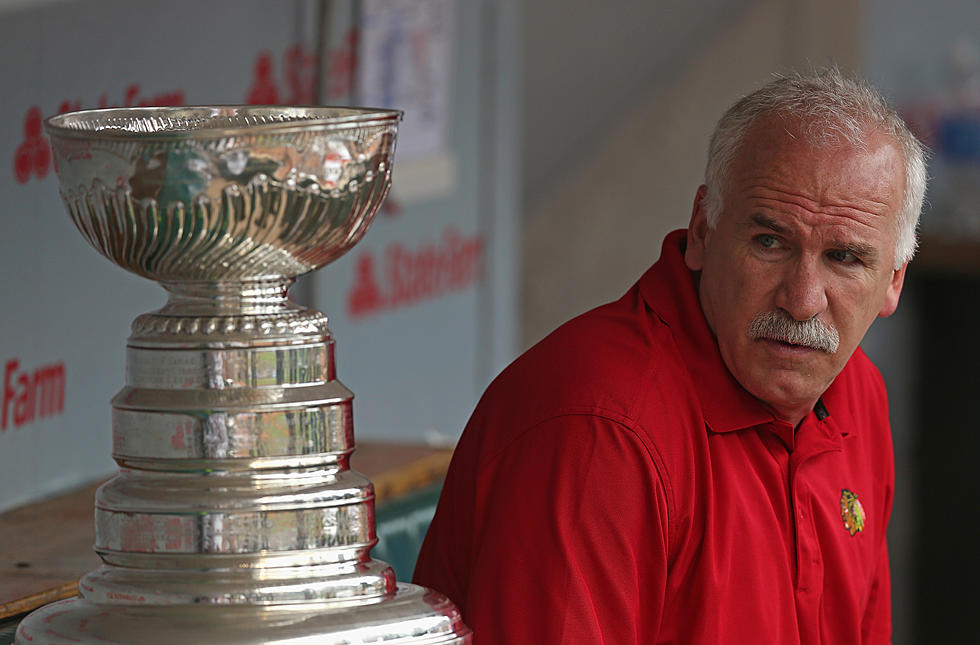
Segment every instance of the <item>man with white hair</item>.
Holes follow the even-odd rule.
[[[416,580],[453,598],[480,644],[825,643],[889,643],[892,635],[886,529],[892,505],[893,465],[885,389],[879,373],[857,346],[876,317],[894,313],[915,244],[915,232],[925,189],[924,150],[894,111],[870,87],[831,70],[780,78],[739,101],[721,118],[711,141],[704,185],[697,190],[689,228],[666,237],[660,258],[624,297],[568,322],[517,360],[492,383],[463,433],[416,570]]]

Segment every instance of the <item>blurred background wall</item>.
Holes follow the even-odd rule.
[[[525,4],[522,163],[524,218],[523,279],[521,331],[524,344],[530,346],[564,319],[622,294],[659,254],[661,238],[670,230],[687,226],[695,191],[701,181],[708,139],[714,122],[736,98],[767,81],[775,72],[834,61],[846,68],[855,69],[859,59],[860,3],[855,0],[812,1],[808,0],[714,0],[703,2],[612,2],[539,0]]]
[[[442,56],[431,63],[448,80],[441,147],[412,157],[401,147],[391,204],[361,249],[296,292],[333,316],[342,378],[359,394],[357,436],[452,441],[486,383],[506,362],[566,319],[621,295],[658,256],[664,233],[687,224],[713,123],[734,100],[784,70],[833,63],[873,80],[896,102],[935,152],[920,256],[912,265],[899,313],[876,324],[863,346],[881,368],[890,392],[899,483],[891,529],[896,643],[958,642],[973,636],[977,485],[971,476],[979,426],[969,405],[977,384],[978,343],[973,339],[980,270],[980,3],[970,0],[703,0],[690,2],[607,0],[450,0],[451,23]],[[365,64],[363,11],[385,3],[345,1],[167,3],[52,0],[0,0],[4,95],[0,141],[8,149],[8,177],[0,176],[0,196],[19,206],[0,217],[0,267],[3,271],[0,359],[19,370],[65,361],[69,382],[65,415],[0,433],[0,463],[12,463],[0,494],[0,509],[78,482],[66,476],[14,494],[14,479],[43,471],[42,456],[93,454],[88,478],[108,470],[108,398],[120,385],[127,320],[161,302],[154,288],[105,265],[66,223],[51,175],[18,178],[17,156],[30,132],[32,105],[47,115],[68,108],[161,98],[195,102],[270,102],[266,80],[279,87],[278,101],[309,101],[301,80],[318,69],[330,103],[357,102],[357,68]],[[345,299],[367,255],[381,268],[395,247],[437,252],[455,240],[471,240],[480,278],[449,294],[413,290],[389,310],[355,310]],[[62,354],[49,348],[65,317],[80,319],[86,342],[71,338]],[[115,15],[128,34],[103,21],[66,21],[61,15]],[[116,71],[99,76],[92,48]],[[71,43],[45,41],[53,23]],[[44,285],[60,285],[65,298],[45,297]],[[41,262],[18,261],[26,245]],[[77,270],[66,272],[58,263],[77,257]]]

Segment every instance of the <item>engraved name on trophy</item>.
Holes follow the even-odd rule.
[[[58,115],[46,121],[64,201],[75,224],[89,242],[116,265],[160,283],[170,296],[162,309],[137,317],[127,342],[126,385],[112,401],[113,455],[121,470],[96,493],[96,549],[104,564],[80,580],[78,597],[49,605],[28,616],[19,626],[16,643],[385,643],[469,643],[470,634],[452,603],[435,592],[395,581],[391,567],[369,557],[376,540],[372,484],[347,466],[353,449],[352,394],[337,380],[327,317],[285,299],[293,279],[337,258],[361,238],[388,191],[400,111],[314,107],[187,107],[95,110]]]

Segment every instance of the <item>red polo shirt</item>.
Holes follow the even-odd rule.
[[[682,262],[683,230],[665,239],[661,258],[622,299],[569,321],[517,360],[491,384],[462,435],[415,573],[415,581],[443,592],[458,604],[479,645],[604,644],[886,643],[890,641],[890,592],[885,532],[892,504],[893,466],[885,390],[879,373],[859,349],[796,432],[738,384],[725,367],[699,305],[691,273]]]

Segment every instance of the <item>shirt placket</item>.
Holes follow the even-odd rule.
[[[818,421],[811,415],[805,419],[797,431],[796,446],[790,461],[790,492],[793,505],[796,542],[797,576],[795,591],[800,632],[804,645],[812,645],[819,642],[819,611],[823,586],[823,561],[814,520],[813,503],[814,499],[809,474],[819,463],[820,454],[841,450],[840,436],[832,431],[828,425]]]

